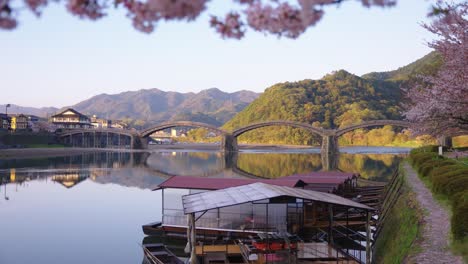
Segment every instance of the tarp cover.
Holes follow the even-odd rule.
[[[230,206],[267,199],[284,196],[298,198],[306,200],[314,201],[357,208],[367,210],[374,210],[373,208],[333,194],[295,188],[273,185],[262,183],[255,183],[251,184],[212,191],[211,191],[183,196],[183,206],[185,214],[200,212],[212,209]]]

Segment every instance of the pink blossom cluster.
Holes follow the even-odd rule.
[[[12,29],[16,27],[17,25],[17,21],[15,17],[13,16],[13,12],[9,5],[9,1],[7,0],[0,0],[0,28],[3,29]]]
[[[132,19],[134,27],[140,31],[148,33],[153,31],[155,26],[160,19],[171,20],[180,20],[184,19],[188,21],[191,21],[197,18],[202,11],[205,10],[207,0],[149,0],[145,2],[142,2],[134,0],[125,0],[124,5],[128,11],[128,16]]]
[[[244,36],[247,26],[257,31],[292,38],[296,38],[304,32],[307,28],[316,24],[324,16],[323,6],[327,5],[338,4],[347,0],[299,0],[295,2],[288,0],[232,0],[241,5],[234,5],[234,10],[230,11],[222,19],[212,15],[210,25],[223,37],[240,39]],[[206,8],[207,0],[112,0],[116,6],[122,5],[129,11],[127,15],[132,21],[135,28],[143,32],[152,32],[160,19],[169,20],[184,20],[191,21],[197,18]],[[94,20],[105,16],[106,0],[67,0],[66,7],[71,13],[80,17]],[[17,25],[16,17],[12,16],[11,8],[8,4],[8,0],[0,0],[0,28],[11,29]],[[31,11],[38,15],[47,4],[48,0],[24,0]],[[365,7],[376,6],[384,7],[395,5],[397,0],[359,0]]]
[[[307,27],[316,23],[323,16],[323,11],[319,10],[313,10],[305,16],[299,7],[294,7],[287,3],[282,3],[274,7],[270,5],[262,5],[259,1],[250,6],[246,11],[248,25],[256,31],[265,32],[281,36],[285,36],[291,38],[296,38],[305,31]]]
[[[87,18],[93,20],[99,19],[105,15],[104,11],[104,7],[105,7],[103,3],[99,3],[98,0],[68,0],[66,7],[67,7],[68,11],[75,15],[79,16],[81,18]]]
[[[214,27],[215,29],[221,36],[229,38],[241,39],[244,35],[245,31],[244,27],[244,23],[240,20],[240,15],[236,13],[232,12],[227,14],[224,20],[220,20],[216,17],[212,15],[210,22],[211,27]]]
[[[41,13],[42,8],[44,8],[47,4],[47,0],[25,0],[25,2],[26,4],[35,15],[39,16]]]
[[[407,119],[417,124],[417,132],[438,135],[448,135],[462,131],[468,131],[468,25],[467,16],[468,18],[468,3],[463,3],[459,5],[448,5],[443,8],[444,12],[430,25],[423,25],[429,31],[439,36],[440,38],[428,44],[443,56],[443,65],[435,76],[426,76],[422,77],[423,85],[417,85],[409,88],[407,94],[412,103],[405,114]]]

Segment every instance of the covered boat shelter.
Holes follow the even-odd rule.
[[[263,214],[265,233],[285,232],[289,231],[278,226],[283,221],[287,227],[290,221],[302,224],[316,225],[322,228],[323,222],[316,221],[319,216],[324,214],[328,216],[328,229],[327,240],[329,244],[333,244],[334,236],[334,219],[335,209],[346,208],[346,213],[349,209],[365,213],[366,249],[366,263],[370,263],[370,242],[371,238],[370,227],[370,219],[371,215],[369,212],[375,210],[370,207],[333,194],[314,191],[283,186],[273,185],[259,182],[250,184],[218,190],[186,195],[182,197],[184,215],[188,215],[188,239],[191,255],[191,263],[196,263],[196,221],[206,214],[218,209],[250,204],[252,207],[253,221],[258,214]],[[261,205],[266,209],[262,212],[256,209],[254,213],[253,207]],[[270,220],[277,229],[276,230],[270,229]],[[290,209],[291,204],[295,210],[293,213]],[[296,218],[297,214],[301,219]]]

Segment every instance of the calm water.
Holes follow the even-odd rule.
[[[13,160],[0,160],[0,264],[33,263],[141,263],[143,256],[140,245],[144,236],[140,225],[159,220],[161,216],[160,193],[151,191],[161,182],[171,175],[179,175],[209,177],[243,177],[255,175],[260,177],[273,178],[299,173],[322,170],[323,164],[317,149],[308,150],[289,150],[276,153],[258,150],[240,153],[235,157],[228,159],[218,152],[179,152],[166,151],[147,153],[101,153],[67,157]],[[334,166],[341,171],[358,172],[364,177],[373,180],[384,181],[388,178],[408,149],[398,148],[353,147],[343,149]]]

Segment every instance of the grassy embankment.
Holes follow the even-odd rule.
[[[51,148],[64,147],[64,145],[58,144],[54,134],[48,133],[19,132],[13,133],[8,133],[2,132],[4,133],[0,133],[0,143],[8,146],[26,148]]]
[[[396,202],[387,214],[384,224],[376,242],[374,254],[375,263],[396,264],[402,263],[403,260],[414,254],[419,250],[414,244],[420,232],[421,227],[422,211],[418,206],[415,195],[406,181],[406,176],[403,169],[400,168],[401,177],[403,177],[403,184],[401,189],[401,193]]]
[[[448,210],[451,216],[451,247],[454,252],[463,256],[465,262],[468,262],[468,168],[468,158],[458,159],[453,159],[439,156],[437,152],[437,147],[433,146],[431,147],[425,147],[412,150],[410,154],[410,159],[413,166],[418,172],[419,176],[426,185],[432,192],[435,199]]]

